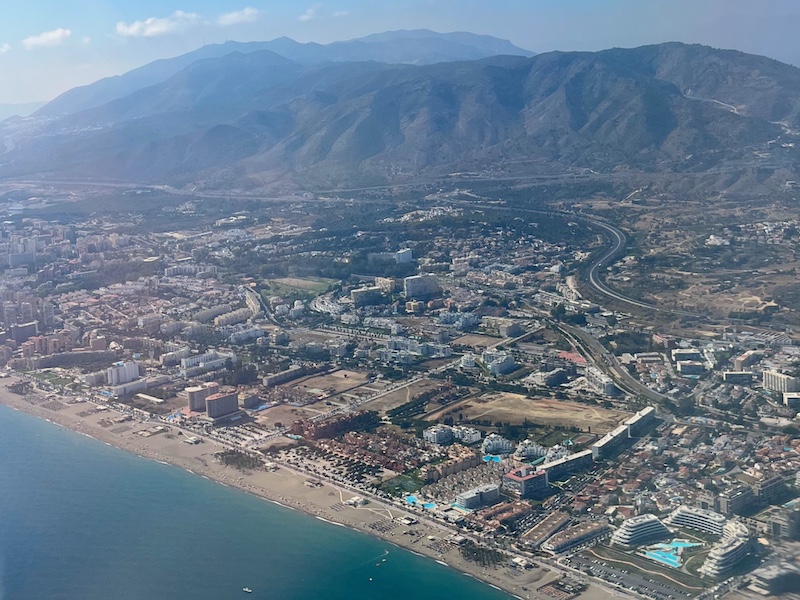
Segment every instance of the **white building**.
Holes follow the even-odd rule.
[[[440,290],[438,280],[435,274],[424,274],[404,278],[404,294],[407,299],[428,299],[438,294]]]
[[[430,444],[443,445],[451,444],[455,438],[452,428],[446,425],[439,424],[426,428],[423,432],[423,439]]]
[[[211,350],[201,355],[197,355],[181,359],[180,370],[181,376],[185,378],[194,377],[203,373],[224,368],[228,360],[235,364],[237,359],[234,353],[225,353]]]
[[[139,378],[139,364],[133,361],[125,362],[121,361],[114,364],[106,370],[107,385],[116,386],[131,382]]]
[[[482,438],[482,433],[478,430],[473,428],[462,426],[453,426],[452,429],[454,437],[457,441],[467,445],[479,442]]]
[[[406,264],[412,262],[413,258],[413,252],[411,248],[405,248],[396,252],[394,256],[397,264]]]
[[[491,374],[496,376],[510,373],[516,369],[516,364],[511,354],[501,351],[484,351],[482,354],[482,360]]]
[[[214,325],[217,327],[221,327],[247,321],[252,315],[250,308],[242,308],[218,316],[214,318]]]
[[[626,519],[622,524],[614,533],[611,538],[612,544],[620,545],[626,547],[631,547],[640,545],[647,542],[653,542],[668,537],[670,533],[669,529],[655,515],[649,514],[645,514]]]
[[[666,520],[668,524],[702,531],[713,535],[720,536],[723,534],[723,530],[726,520],[722,514],[712,511],[690,506],[681,505],[670,514]]]
[[[467,353],[462,356],[460,360],[460,364],[461,368],[468,369],[474,369],[476,366],[475,358],[473,354]]]
[[[514,458],[521,460],[528,460],[542,457],[547,455],[548,448],[532,441],[527,439],[519,443],[514,454]]]
[[[489,484],[477,487],[459,494],[455,498],[455,504],[464,509],[473,510],[497,502],[501,496],[500,486],[496,484]]]
[[[219,388],[219,384],[215,382],[208,382],[198,386],[187,387],[185,390],[188,398],[188,407],[190,411],[199,412],[206,412],[206,400],[208,396],[218,393]]]
[[[800,391],[800,378],[792,376],[772,370],[763,371],[763,385],[765,389],[783,393]]]
[[[618,391],[612,379],[607,375],[598,369],[593,367],[587,368],[585,376],[588,383],[601,394],[609,396],[615,395]]]
[[[713,546],[699,572],[704,575],[716,579],[721,579],[728,575],[735,566],[746,556],[750,549],[749,531],[743,523],[731,521],[724,526],[722,538],[719,543]]]
[[[512,441],[508,440],[497,434],[492,433],[485,438],[482,444],[481,449],[484,454],[490,454],[494,455],[511,453],[514,449],[514,444]]]

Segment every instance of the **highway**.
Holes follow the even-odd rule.
[[[589,334],[578,328],[559,323],[552,324],[581,352],[591,357],[594,362],[613,379],[618,388],[635,396],[643,397],[650,401],[660,405],[669,398],[647,387],[632,376],[624,366],[620,364],[616,356],[607,351],[598,340]]]
[[[690,312],[657,306],[653,304],[634,299],[615,291],[605,284],[600,275],[602,269],[609,265],[625,247],[627,239],[624,233],[616,227],[600,221],[583,217],[582,220],[602,229],[607,233],[612,246],[589,266],[585,272],[587,281],[596,291],[615,300],[649,310],[682,316],[695,317],[700,316]]]
[[[543,210],[480,204],[462,201],[450,201],[451,204],[465,205],[470,207],[497,210],[503,210],[516,213],[538,214],[562,217],[566,219],[587,223],[602,230],[607,236],[611,243],[611,247],[590,263],[583,271],[583,277],[594,290],[601,294],[623,303],[653,311],[687,317],[700,317],[700,315],[686,311],[662,307],[626,296],[614,290],[605,284],[601,276],[602,270],[613,262],[616,257],[624,251],[627,241],[626,235],[618,228],[605,222],[569,212]]]

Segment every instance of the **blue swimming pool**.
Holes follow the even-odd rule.
[[[421,503],[417,497],[413,495],[409,495],[404,498],[407,504],[418,506],[422,506],[424,509],[429,510],[436,508],[437,504],[429,502],[425,503]]]
[[[643,554],[652,560],[659,562],[673,568],[679,568],[681,565],[679,558],[675,555],[669,552],[661,551],[648,551]]]
[[[487,455],[483,457],[483,461],[486,462],[494,462],[498,463],[502,462],[502,458],[500,456],[494,455]]]
[[[682,563],[680,555],[683,549],[703,545],[682,539],[675,539],[668,543],[661,543],[652,545],[642,554],[646,557],[650,559],[676,569],[681,567]]]
[[[685,548],[697,546],[702,544],[690,542],[686,540],[677,539],[667,543],[663,543],[655,544],[649,547],[659,550],[672,551],[681,548]]]

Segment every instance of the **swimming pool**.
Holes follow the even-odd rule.
[[[680,567],[681,563],[678,557],[670,552],[660,551],[646,551],[643,555],[650,559],[676,569]]]
[[[500,456],[494,455],[487,455],[483,457],[483,461],[486,462],[494,462],[498,463],[502,462],[502,458]]]
[[[682,539],[675,539],[668,543],[660,543],[649,546],[647,550],[643,552],[644,556],[650,559],[676,569],[680,568],[682,564],[680,556],[682,549],[703,545],[702,544],[690,542]]]
[[[649,547],[656,549],[668,551],[673,551],[680,548],[685,548],[697,546],[702,544],[690,542],[686,540],[677,539],[667,543],[663,543],[655,544]]]
[[[432,510],[438,506],[434,503],[429,502],[425,503],[421,503],[417,497],[412,495],[405,496],[406,503],[416,506],[421,506],[427,510]]]

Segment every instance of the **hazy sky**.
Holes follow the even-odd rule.
[[[616,46],[629,47],[666,41],[694,42],[762,54],[800,66],[800,3],[796,0],[323,0],[319,2],[235,0],[44,0],[14,1],[4,2],[0,24],[0,102],[25,102],[51,99],[64,90],[128,70],[158,58],[174,56],[212,42],[265,40],[286,35],[297,40],[326,43],[394,29],[426,28],[438,31],[468,31],[498,36],[537,53],[552,50],[597,50]]]

